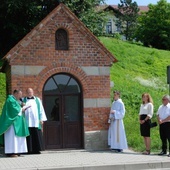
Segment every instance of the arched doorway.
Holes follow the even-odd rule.
[[[48,80],[47,80],[44,86],[43,91],[43,102],[48,121],[44,123],[44,133],[45,145],[45,149],[54,149],[79,148],[83,148],[83,123],[82,100],[82,94],[81,87],[77,80],[72,76],[68,74],[62,73],[51,76]]]

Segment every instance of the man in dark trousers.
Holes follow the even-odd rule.
[[[160,126],[159,125],[160,129],[159,127],[160,136],[162,143],[162,151],[157,155],[166,155],[167,153],[167,139],[169,143],[169,152],[168,157],[170,157],[170,96],[168,95],[164,95],[166,96],[163,96],[162,100],[162,104],[159,108],[157,112],[157,116],[158,122]]]
[[[38,97],[34,96],[34,92],[32,88],[28,88],[27,91],[27,98],[26,96],[23,100],[26,105],[26,106],[30,107],[25,111],[25,116],[27,124],[28,124],[30,136],[27,137],[27,141],[28,153],[31,154],[40,154],[40,151],[44,150],[43,140],[42,133],[42,128],[43,122],[47,120],[45,112],[41,101]]]

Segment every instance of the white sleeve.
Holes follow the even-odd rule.
[[[40,120],[42,121],[46,121],[47,119],[44,108],[40,99],[39,98],[40,106]]]
[[[151,119],[153,115],[153,104],[151,102],[148,106],[148,112],[147,117],[148,115]]]
[[[22,107],[18,115],[21,116],[22,114]]]
[[[115,114],[115,119],[123,119],[125,115],[125,107],[123,102],[121,102],[120,105],[120,110],[115,110],[114,116]]]

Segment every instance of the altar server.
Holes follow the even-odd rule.
[[[123,119],[125,115],[125,108],[124,104],[120,98],[120,92],[118,91],[114,91],[114,100],[111,107],[109,118],[109,122],[110,124],[108,132],[108,145],[111,147],[109,148],[117,152],[122,152],[123,150],[128,148],[127,143],[127,142],[124,125],[123,120]]]

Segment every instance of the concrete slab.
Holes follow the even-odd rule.
[[[126,150],[122,153],[117,153],[109,151],[111,150],[98,151],[76,150],[69,150],[65,151],[45,151],[38,155],[29,155],[25,154],[17,158],[13,158],[5,157],[2,153],[0,156],[0,170],[60,170],[58,169],[65,170],[114,170],[112,169],[119,170],[143,170],[160,169],[164,169],[170,168],[170,157],[164,156],[159,156],[156,154],[146,155],[128,150]]]

